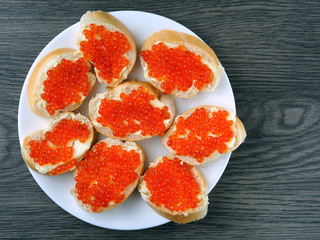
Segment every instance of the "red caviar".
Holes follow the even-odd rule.
[[[203,87],[211,82],[213,78],[213,72],[208,66],[202,63],[202,57],[188,50],[183,45],[169,49],[163,42],[153,45],[151,50],[145,50],[141,52],[141,56],[148,65],[149,71],[149,76],[155,78],[161,83],[161,87],[165,93],[169,94],[175,89],[185,92],[189,90],[194,85],[197,89],[201,90]]]
[[[162,206],[172,211],[184,211],[196,208],[199,202],[200,201],[198,197],[201,191],[199,184],[194,176],[192,172],[192,168],[189,164],[183,163],[178,158],[170,159],[168,157],[164,157],[162,162],[158,163],[156,167],[151,167],[145,172],[144,179],[147,187],[151,194],[150,201],[160,207]]]
[[[177,155],[184,156],[191,156],[197,159],[198,162],[203,162],[204,158],[210,156],[213,152],[217,151],[221,154],[226,152],[227,148],[226,143],[230,141],[234,135],[232,128],[233,124],[233,120],[227,120],[229,113],[224,110],[218,110],[210,115],[205,108],[198,108],[191,115],[186,118],[182,117],[182,116],[178,118],[178,122],[176,125],[176,129],[172,135],[170,135],[167,144],[170,147],[175,151]]]
[[[117,31],[113,32],[109,31],[102,25],[98,26],[94,24],[90,24],[90,29],[83,30],[83,33],[87,41],[80,41],[80,49],[83,53],[84,57],[92,62],[95,68],[99,70],[98,75],[107,81],[107,83],[111,83],[114,78],[118,79],[122,70],[129,64],[129,61],[124,55],[132,48],[127,38],[124,34]]]
[[[90,132],[86,124],[82,124],[78,121],[62,119],[55,127],[51,132],[45,132],[45,139],[41,140],[32,140],[29,142],[30,150],[30,156],[37,163],[41,166],[49,164],[55,165],[59,163],[71,163],[69,164],[61,165],[61,167],[56,169],[52,170],[53,175],[61,173],[73,168],[76,160],[73,160],[74,150],[72,146],[68,146],[68,143],[72,140],[79,139],[83,143],[88,139]]]
[[[136,170],[141,164],[140,155],[134,150],[126,151],[119,145],[107,146],[106,142],[100,142],[93,147],[85,156],[84,160],[79,163],[77,176],[75,178],[76,183],[75,187],[77,195],[77,198],[85,204],[89,204],[94,212],[98,211],[100,208],[108,206],[110,202],[114,202],[116,204],[120,203],[125,199],[124,192],[129,184],[130,184],[137,180],[139,176]]]
[[[78,163],[79,162],[75,159],[65,164],[59,166],[55,168],[51,171],[52,175],[57,175],[71,170],[75,168]]]
[[[43,92],[41,95],[42,99],[47,102],[46,109],[50,115],[54,115],[56,110],[61,110],[75,102],[77,103],[81,101],[82,96],[87,96],[90,91],[90,84],[87,73],[89,72],[89,68],[84,58],[80,58],[74,62],[66,59],[62,59],[61,62],[54,67],[47,71],[47,79],[43,83]]]
[[[120,97],[122,101],[103,99],[98,111],[100,115],[97,119],[97,122],[101,123],[105,127],[110,127],[115,137],[124,137],[130,134],[140,131],[142,136],[150,135],[152,136],[157,134],[162,135],[166,129],[164,122],[164,120],[169,119],[170,115],[168,112],[168,107],[166,106],[161,109],[151,105],[150,101],[151,101],[157,98],[153,95],[148,93],[143,87],[139,87],[137,90],[133,90],[130,94],[121,93]]]

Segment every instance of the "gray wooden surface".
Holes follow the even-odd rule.
[[[0,239],[28,238],[33,239],[137,239],[165,238],[172,239],[315,239],[320,238],[320,91],[320,1],[314,1],[192,1],[172,2],[168,0],[162,1],[79,1],[0,1],[0,7],[0,190]],[[88,10],[99,10],[107,11],[122,10],[134,10],[147,11],[168,17],[186,26],[197,34],[214,49],[228,73],[234,92],[238,114],[246,126],[248,136],[245,143],[233,153],[229,164],[223,176],[209,196],[210,202],[208,215],[204,220],[186,225],[170,223],[156,228],[137,231],[117,231],[99,228],[88,224],[70,215],[50,200],[34,181],[20,155],[17,128],[17,113],[20,94],[25,77],[33,61],[46,44],[61,31],[79,20],[80,16]]]

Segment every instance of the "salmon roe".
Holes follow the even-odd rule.
[[[167,95],[175,89],[185,92],[189,90],[194,85],[197,89],[201,90],[203,87],[211,82],[213,78],[213,72],[208,66],[202,63],[202,57],[188,50],[183,45],[173,48],[169,48],[162,42],[152,46],[152,50],[145,50],[141,52],[141,56],[148,65],[149,71],[149,76],[155,78],[161,83],[161,87]]]
[[[123,149],[121,145],[114,145],[110,147],[104,142],[100,142],[93,147],[90,151],[86,153],[84,160],[79,163],[77,176],[75,178],[76,183],[75,188],[77,195],[77,197],[82,203],[90,205],[93,212],[96,212],[103,207],[107,207],[108,205],[121,203],[125,199],[124,192],[128,186],[130,184],[137,180],[139,176],[136,171],[141,163],[140,154],[133,150],[128,151]]]
[[[59,163],[68,163],[55,168],[52,172],[53,175],[61,173],[71,169],[77,164],[77,160],[73,160],[74,151],[73,146],[69,146],[69,142],[73,140],[79,140],[83,143],[88,139],[90,132],[86,124],[82,124],[78,121],[62,119],[55,127],[52,131],[45,132],[45,139],[41,140],[32,140],[29,142],[30,150],[30,157],[37,163],[41,166],[47,165],[48,164],[55,165]]]
[[[61,62],[54,67],[47,71],[47,79],[43,83],[43,92],[40,97],[47,102],[46,109],[50,115],[54,115],[56,110],[61,110],[75,102],[76,103],[80,102],[83,96],[87,96],[90,91],[90,84],[87,73],[89,72],[89,68],[84,58],[80,58],[74,62],[66,59],[62,59]]]
[[[172,211],[184,211],[196,208],[200,200],[199,200],[198,196],[201,191],[199,184],[193,175],[192,168],[189,164],[183,163],[178,158],[170,159],[168,157],[164,157],[162,162],[158,163],[156,167],[151,167],[145,172],[144,179],[147,187],[151,194],[149,201],[160,207],[162,206]]]
[[[164,120],[171,118],[166,105],[161,109],[151,105],[150,101],[157,99],[154,95],[148,93],[145,88],[140,86],[137,90],[133,90],[130,94],[121,93],[120,97],[122,101],[103,99],[98,111],[100,115],[97,119],[97,122],[101,123],[105,127],[109,127],[113,131],[113,135],[117,137],[124,137],[134,133],[140,131],[142,136],[150,135],[152,136],[157,134],[162,135],[166,129],[164,122]]]
[[[94,24],[90,24],[90,29],[84,29],[83,33],[87,41],[80,41],[80,50],[82,51],[85,58],[93,63],[94,67],[99,70],[98,75],[107,81],[107,83],[111,83],[114,79],[118,79],[122,70],[129,64],[129,61],[124,55],[132,48],[127,38],[124,34],[117,31],[113,32],[107,31],[103,25],[98,26]]]
[[[52,175],[56,175],[69,171],[73,169],[77,166],[78,162],[76,159],[73,159],[73,160],[65,164],[61,165],[59,165],[59,166],[55,168],[51,171]]]
[[[227,120],[229,113],[224,110],[218,110],[210,115],[205,108],[198,108],[191,115],[186,118],[180,116],[176,125],[176,129],[169,138],[167,145],[177,152],[175,154],[182,156],[190,156],[197,159],[198,162],[203,162],[204,158],[210,156],[213,152],[217,151],[221,154],[226,152],[227,148],[226,143],[230,141],[234,135],[232,128],[234,122],[231,120]]]

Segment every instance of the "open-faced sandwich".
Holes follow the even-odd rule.
[[[206,92],[213,91],[219,82],[220,74],[223,69],[218,60],[214,52],[211,48],[198,38],[188,34],[171,30],[161,30],[148,37],[143,43],[140,54],[140,58],[144,73],[146,79],[159,90],[167,94],[170,93],[180,98],[192,98],[201,90]]]
[[[217,158],[222,154],[235,150],[244,140],[246,136],[246,131],[240,119],[232,112],[217,106],[203,105],[189,110],[182,114],[176,117],[174,122],[170,128],[162,138],[162,143],[170,153],[176,155],[182,160],[190,164],[195,165],[201,164]]]
[[[73,193],[78,204],[82,209],[91,212],[103,212],[111,209],[122,203],[132,192],[136,187],[143,170],[144,162],[144,152],[135,142],[121,142],[123,141],[108,138],[99,142],[93,146],[76,168],[74,172],[74,176],[76,184],[73,190]]]
[[[80,106],[96,82],[96,78],[94,74],[90,72],[91,64],[82,57],[81,58],[81,53],[73,49],[61,48],[48,53],[45,57],[40,60],[34,69],[30,77],[27,88],[27,93],[30,109],[36,114],[40,116],[47,117],[58,115],[59,113],[72,111]]]
[[[36,131],[28,135],[24,140],[21,151],[23,159],[30,168],[39,173],[47,175],[58,175],[74,169],[80,160],[81,161],[84,155],[89,149],[91,147],[94,136],[94,129],[89,119],[80,114],[68,113],[63,113],[50,119],[48,126],[43,130]]]
[[[79,47],[85,59],[89,60],[93,64],[96,74],[98,80],[108,86],[113,87],[117,85],[125,79],[126,79],[129,73],[133,67],[136,59],[136,48],[134,40],[127,28],[119,20],[108,13],[101,11],[91,12],[89,11],[80,18],[80,32],[78,38]]]
[[[104,93],[99,94],[89,101],[89,112],[90,118],[96,130],[106,136],[118,139],[134,141],[149,138],[156,135],[163,135],[166,130],[172,123],[175,115],[175,110],[172,96],[166,95],[159,98],[159,92],[147,82],[143,82],[131,80],[118,85],[118,86]]]
[[[195,167],[186,163],[182,162],[179,158],[170,156],[166,157],[161,156],[157,158],[151,163],[149,168],[142,177],[138,188],[143,199],[160,215],[172,221],[179,223],[186,223],[200,219],[205,217],[207,213],[208,200],[206,184],[202,176]]]

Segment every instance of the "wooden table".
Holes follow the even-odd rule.
[[[79,1],[60,1],[0,1],[1,20],[0,25],[0,70],[1,76],[0,113],[0,187],[1,191],[0,206],[0,239],[22,238],[41,239],[49,238],[56,239],[153,239],[157,238],[188,239],[320,239],[320,233],[320,113],[320,1],[310,1],[298,3],[294,1],[185,1],[181,3],[169,1]],[[70,215],[50,200],[34,181],[21,157],[17,129],[17,113],[21,89],[28,70],[38,54],[49,41],[64,29],[78,21],[81,15],[87,11],[100,9],[105,11],[124,10],[137,10],[151,12],[168,17],[184,25],[193,31],[215,50],[226,70],[234,91],[238,115],[246,127],[248,136],[244,144],[232,154],[228,167],[217,185],[209,195],[210,201],[208,216],[203,220],[185,225],[170,223],[151,229],[136,231],[118,231],[99,228],[88,224]]]

